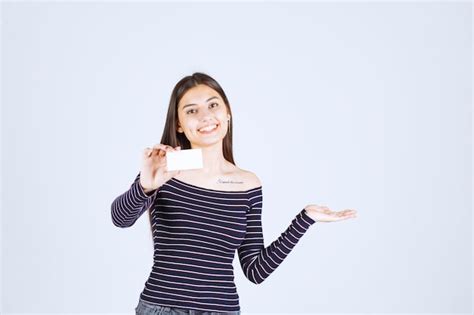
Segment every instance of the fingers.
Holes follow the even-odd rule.
[[[344,219],[348,219],[358,217],[356,216],[356,212],[355,210],[347,209],[343,211],[341,211],[336,215]]]
[[[167,152],[171,151],[175,151],[180,150],[180,147],[173,148],[172,146],[163,144],[156,144],[151,148],[146,148],[144,151],[146,157],[157,156],[163,157],[166,153]]]
[[[351,209],[347,209],[340,211],[331,211],[329,207],[325,206],[319,206],[319,208],[323,209],[322,212],[327,214],[334,213],[338,216],[351,216],[356,214],[357,213],[355,210]]]
[[[331,211],[330,208],[329,208],[325,206],[320,206],[321,210],[322,208],[321,212],[331,216],[336,219],[339,220],[343,220],[357,217],[357,213],[355,210],[351,209],[347,209],[340,211]]]
[[[162,144],[157,144],[153,146],[151,155],[153,155],[164,156],[166,151],[170,151],[172,148],[171,146]]]
[[[354,210],[351,209],[347,209],[343,211],[346,216],[352,217],[356,217],[357,212]]]
[[[153,150],[150,148],[145,148],[143,151],[144,156],[149,157],[151,154]]]

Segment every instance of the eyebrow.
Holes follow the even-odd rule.
[[[183,110],[187,107],[189,106],[196,105],[198,104],[190,103],[192,104],[187,104],[182,107]],[[205,101],[208,102],[213,99],[218,99],[218,97],[216,96],[214,96]]]

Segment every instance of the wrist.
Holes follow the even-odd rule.
[[[144,186],[140,183],[139,182],[140,187],[145,194],[149,194],[151,192],[155,190],[156,189],[151,189],[143,187]]]
[[[304,210],[306,215],[310,218],[315,221],[319,221],[316,218],[315,214],[310,209],[309,211],[306,207]]]

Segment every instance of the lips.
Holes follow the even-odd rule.
[[[205,126],[198,129],[198,132],[205,134],[207,134],[211,133],[216,130],[219,126],[219,124],[212,124]]]

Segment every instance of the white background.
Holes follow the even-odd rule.
[[[263,227],[266,247],[286,229],[296,214],[307,204],[323,204],[337,211],[349,208],[358,210],[358,218],[334,223],[316,223],[269,278],[258,286],[245,279],[236,256],[234,267],[242,312],[385,313],[470,313],[472,298],[472,234],[471,191],[472,12],[470,3],[246,3],[117,3],[5,2],[1,4],[2,44],[2,313],[132,313],[152,266],[152,242],[147,215],[140,218],[132,228],[122,229],[113,226],[109,212],[112,201],[129,188],[139,170],[142,150],[160,141],[171,90],[181,78],[198,70],[210,74],[222,85],[231,103],[234,120],[234,153],[237,165],[258,174],[264,186]]]

